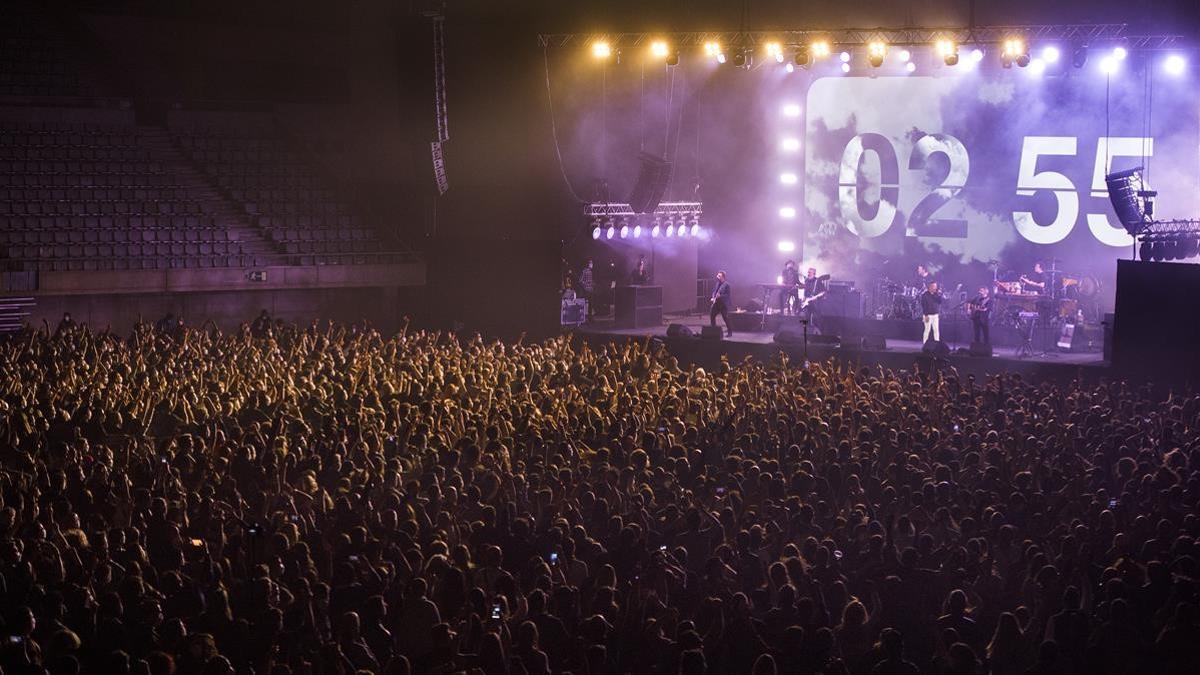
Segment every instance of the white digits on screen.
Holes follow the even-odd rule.
[[[1153,155],[1153,139],[1138,137],[1101,137],[1098,141],[1091,188],[1093,197],[1108,198],[1108,193],[1104,175],[1109,172],[1113,157],[1148,157]],[[1130,247],[1135,239],[1119,226],[1114,227],[1106,214],[1089,213],[1086,218],[1090,231],[1101,243],[1115,247]]]
[[[839,173],[839,204],[848,229],[857,236],[868,238],[880,236],[888,230],[899,217],[897,206],[899,195],[899,168],[895,151],[890,142],[880,134],[868,133],[856,136],[850,140],[844,151]],[[860,167],[868,150],[874,154],[879,164],[879,192],[878,207],[873,215],[864,215],[858,187]]]
[[[916,143],[909,161],[909,170],[925,170],[931,157],[942,153],[947,159],[949,164],[946,175],[940,182],[939,187],[935,188],[914,207],[910,215],[907,232],[908,236],[967,238],[967,221],[959,219],[940,219],[932,217],[939,209],[956,197],[966,184],[970,171],[969,155],[964,145],[955,137],[943,134],[929,134],[921,137]]]
[[[1078,141],[1075,137],[1031,136],[1024,139],[1019,169],[1016,194],[1020,196],[1033,196],[1037,190],[1051,190],[1057,201],[1055,218],[1048,225],[1041,225],[1035,220],[1032,211],[1013,211],[1014,223],[1019,233],[1028,240],[1037,244],[1051,244],[1059,242],[1069,235],[1075,224],[1079,213],[1079,198],[1075,186],[1065,174],[1051,171],[1036,171],[1039,156],[1075,156]]]

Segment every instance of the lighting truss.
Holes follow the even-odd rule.
[[[940,40],[950,40],[959,45],[998,45],[1017,35],[1027,42],[1051,41],[1069,43],[1083,43],[1093,47],[1119,44],[1129,49],[1153,50],[1170,48],[1183,40],[1182,36],[1171,34],[1142,34],[1129,32],[1127,24],[1055,24],[1051,25],[1006,25],[969,28],[955,26],[920,28],[850,28],[831,30],[811,30],[596,34],[592,33],[542,34],[537,37],[541,46],[551,48],[563,48],[605,39],[613,48],[634,48],[648,44],[654,40],[668,40],[674,47],[703,49],[705,43],[716,42],[732,54],[740,48],[753,48],[770,41],[779,43],[790,50],[806,46],[815,40],[824,40],[834,47],[859,46],[876,41],[895,46],[916,46],[931,45]]]
[[[1168,220],[1166,221],[1152,221],[1138,234],[1143,238],[1151,237],[1158,238],[1176,237],[1185,235],[1190,236],[1200,236],[1200,220]]]
[[[650,219],[699,219],[703,211],[702,202],[661,202],[657,208],[651,213],[641,214],[636,213],[630,204],[617,202],[597,202],[587,204],[585,214],[588,219],[620,218],[635,219],[640,217]]]

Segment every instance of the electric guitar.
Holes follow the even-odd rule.
[[[800,307],[801,311],[805,309],[813,302],[814,302],[822,297],[826,294],[826,291],[823,291],[803,300]]]

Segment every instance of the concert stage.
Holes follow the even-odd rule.
[[[943,359],[936,359],[922,352],[920,340],[887,339],[886,349],[863,349],[860,339],[847,340],[845,344],[835,345],[820,343],[821,337],[811,337],[806,352],[809,360],[822,361],[830,358],[868,367],[879,365],[894,369],[910,368],[917,363],[922,369],[944,364],[953,365],[962,375],[973,374],[979,377],[998,372],[1016,372],[1028,377],[1069,378],[1078,375],[1103,375],[1109,372],[1101,352],[1063,352],[1056,349],[1020,359],[1014,347],[996,347],[992,357],[972,356],[964,351],[968,343],[945,343],[954,351]],[[710,368],[718,364],[722,355],[735,362],[748,356],[761,360],[770,360],[783,351],[794,361],[803,360],[806,350],[803,344],[781,346],[774,342],[774,333],[763,331],[734,332],[733,337],[720,340],[698,338],[702,326],[707,325],[707,317],[692,316],[674,320],[690,329],[697,337],[667,337],[667,325],[654,328],[626,329],[613,328],[606,321],[585,325],[574,331],[593,345],[624,339],[649,337],[663,340],[674,355],[683,362],[694,363]]]

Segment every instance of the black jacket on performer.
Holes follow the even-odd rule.
[[[935,293],[927,290],[919,297],[923,315],[939,315],[940,307],[944,299],[940,293]]]

